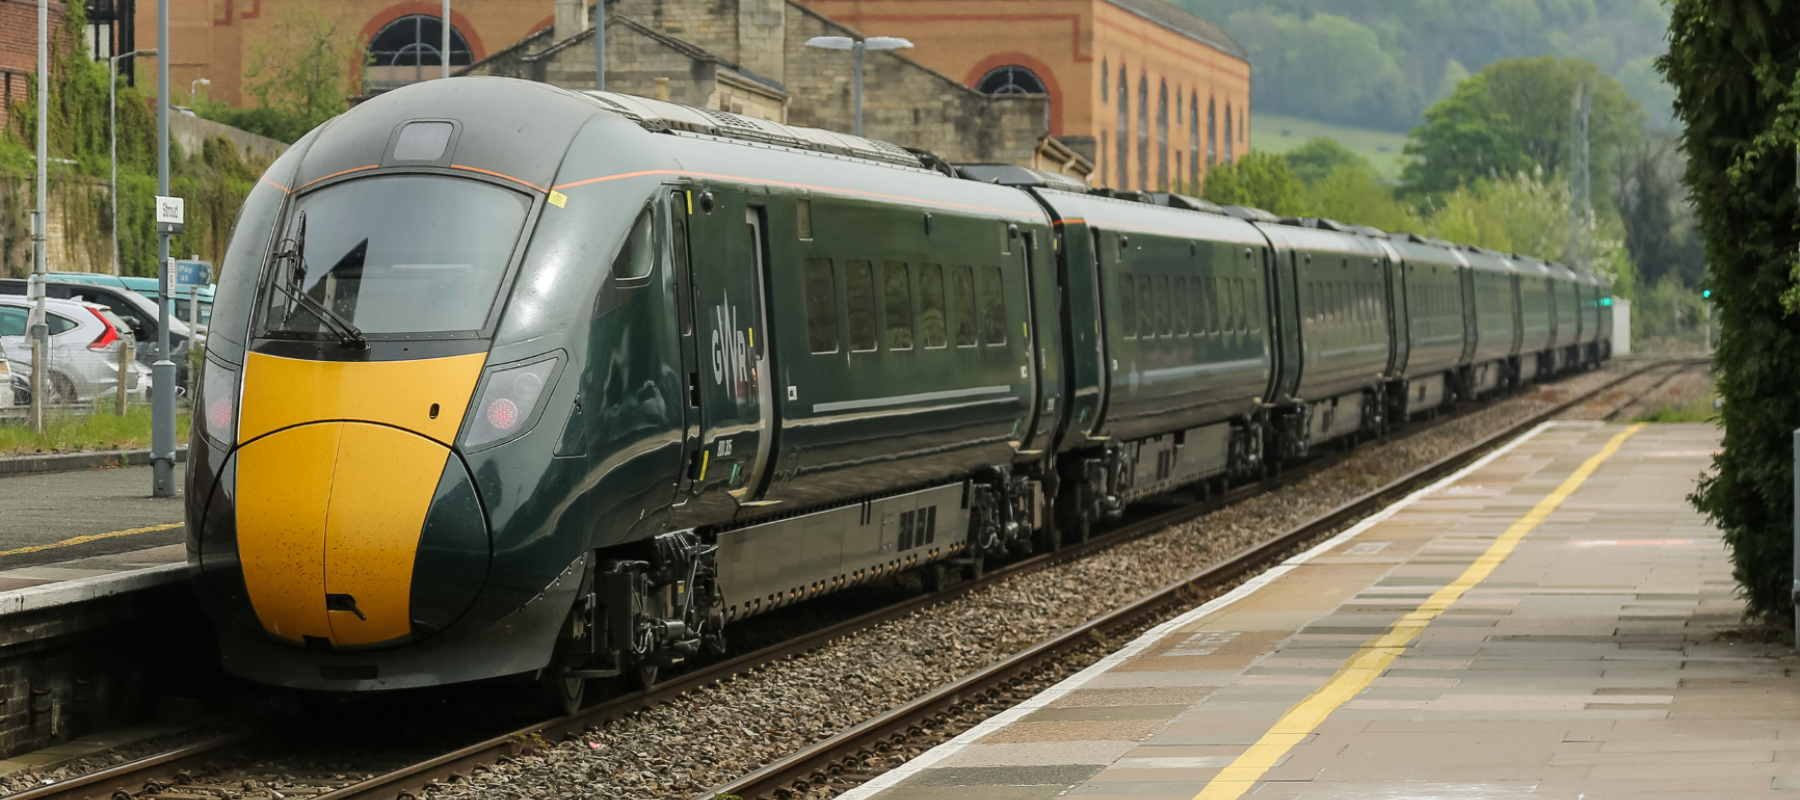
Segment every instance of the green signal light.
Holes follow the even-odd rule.
[[[1609,307],[1613,305],[1613,299],[1609,297],[1600,299],[1600,305],[1604,307]]]
[[[1710,289],[1705,289],[1702,293],[1703,298],[1710,298],[1712,293]]]

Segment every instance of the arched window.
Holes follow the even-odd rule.
[[[1169,95],[1166,81],[1160,84],[1157,117],[1158,176],[1156,185],[1160,191],[1169,191],[1169,155],[1168,142],[1169,112],[1168,105]]]
[[[1107,152],[1109,145],[1108,131],[1102,130],[1099,136],[1099,144],[1096,154],[1096,161],[1094,174],[1099,180],[1105,181],[1107,173]]]
[[[1190,139],[1189,146],[1189,190],[1197,195],[1201,191],[1200,178],[1200,131],[1197,98],[1197,91],[1191,95],[1188,114]]]
[[[978,91],[989,95],[1047,94],[1046,84],[1028,68],[1015,65],[1007,65],[990,70],[981,78],[976,87]]]
[[[1108,61],[1103,58],[1101,79],[1100,82],[1100,99],[1103,104],[1108,102],[1109,74],[1109,68]]]
[[[1240,143],[1247,145],[1247,134],[1246,129],[1247,117],[1247,113],[1240,109],[1239,119],[1238,136]]]
[[[1129,86],[1126,67],[1122,64],[1119,74],[1117,88],[1116,161],[1117,180],[1115,188],[1124,189],[1129,187],[1128,171],[1130,147],[1130,124],[1128,94]]]
[[[1141,72],[1138,90],[1138,155],[1137,188],[1142,191],[1149,188],[1150,138],[1149,113],[1149,88],[1147,78],[1147,73]]]
[[[412,15],[397,19],[387,24],[368,43],[369,62],[365,72],[366,80],[377,86],[395,86],[439,76],[442,63],[442,22],[440,17],[428,15]],[[465,36],[452,25],[450,61],[451,66],[466,66],[474,60]]]
[[[1225,108],[1224,122],[1225,134],[1225,145],[1224,158],[1227,163],[1235,163],[1234,154],[1234,139],[1233,135],[1234,128],[1232,120],[1232,109],[1228,102]]]
[[[1206,160],[1209,167],[1217,163],[1217,131],[1216,99],[1209,99],[1207,118],[1207,141]]]

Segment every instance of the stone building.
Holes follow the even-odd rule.
[[[1159,0],[799,0],[827,17],[871,35],[900,36],[917,43],[911,57],[986,93],[1022,92],[1050,96],[1050,133],[1095,162],[1094,185],[1153,191],[1200,185],[1210,165],[1230,161],[1248,150],[1250,74],[1247,52],[1220,27]]]
[[[36,72],[38,27],[38,9],[36,3],[0,0],[0,99],[0,125],[11,124],[10,112],[13,105],[28,100]],[[53,1],[49,6],[50,28],[52,35],[60,36],[67,26],[67,4]],[[65,46],[72,43],[64,41]]]
[[[611,0],[607,4],[607,89],[841,132],[854,130],[853,61],[848,53],[804,46],[815,36],[857,36],[861,34],[790,0]],[[1039,95],[989,95],[898,53],[873,51],[864,57],[864,135],[906,146],[931,150],[955,163],[996,162],[1026,164],[1085,176],[1091,163],[1050,136],[1049,98]],[[558,0],[554,25],[470,66],[464,73],[521,77],[584,90],[595,85],[593,27],[584,17],[590,10],[579,0]]]

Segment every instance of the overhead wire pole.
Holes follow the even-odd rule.
[[[1589,123],[1591,112],[1591,97],[1585,84],[1578,84],[1571,100],[1571,111],[1569,177],[1570,184],[1568,260],[1577,268],[1587,265],[1590,236],[1592,224],[1590,163],[1589,158]]]
[[[450,78],[451,66],[451,0],[443,0],[442,7],[441,41],[440,58],[442,66],[442,78]]]
[[[36,208],[32,215],[33,272],[28,293],[35,302],[30,313],[29,327],[32,351],[30,425],[34,433],[42,434],[44,428],[49,348],[45,297],[47,269],[45,232],[47,207],[47,127],[48,63],[48,0],[39,0],[38,7],[36,186]]]
[[[164,497],[174,496],[175,424],[175,366],[171,359],[170,320],[170,235],[168,228],[159,223],[158,268],[159,301],[158,308],[159,324],[156,359],[153,365],[152,432],[153,496]],[[169,39],[169,1],[158,2],[158,91],[157,114],[158,148],[158,198],[168,196],[170,189],[169,142],[169,108],[172,100],[169,83],[170,44]]]
[[[595,31],[595,51],[596,91],[606,91],[605,19],[606,13],[604,7],[605,0],[595,0],[593,15],[593,19]]]

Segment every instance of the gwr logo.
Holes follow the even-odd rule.
[[[716,385],[730,384],[733,398],[739,400],[751,396],[749,385],[755,378],[750,367],[745,333],[737,327],[739,309],[728,300],[730,294],[726,293],[721,303],[714,306],[715,323],[711,338],[711,351]]]

